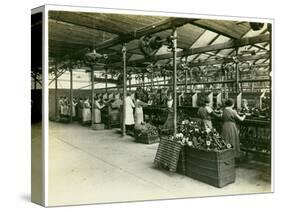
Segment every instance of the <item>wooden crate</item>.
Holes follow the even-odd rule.
[[[185,145],[184,147],[183,145],[180,151],[179,156],[179,157],[177,165],[177,169],[176,172],[180,174],[185,175],[187,170],[186,163],[187,165],[186,159],[187,161],[187,157],[186,153],[187,153]]]
[[[142,135],[135,134],[135,136],[136,142],[140,143],[149,144],[158,143],[160,140],[158,133],[157,135],[141,134]]]
[[[229,149],[217,152],[213,151],[209,151],[196,149],[188,147],[186,147],[186,176],[193,178],[206,183],[220,188],[235,182],[235,154],[233,149]]]

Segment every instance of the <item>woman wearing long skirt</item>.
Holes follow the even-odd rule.
[[[174,118],[173,103],[174,103],[173,100],[172,93],[170,92],[169,91],[166,103],[168,112],[168,115],[166,120],[162,127],[164,128],[162,129],[169,130],[173,129],[173,116]]]
[[[210,104],[210,99],[207,97],[205,97],[204,102],[204,106],[201,106],[198,111],[198,115],[201,120],[201,124],[202,128],[206,130],[209,129],[213,129],[212,120],[212,116],[219,117],[221,117],[221,115],[215,113]]]
[[[230,99],[227,99],[225,103],[225,109],[223,110],[222,121],[223,119],[222,136],[226,142],[227,143],[231,143],[229,144],[233,145],[235,152],[235,156],[236,158],[240,158],[240,144],[239,133],[236,124],[236,120],[242,121],[244,120],[246,116],[239,116],[237,112],[233,109],[234,105],[234,100]]]
[[[63,112],[64,102],[64,98],[62,95],[59,100],[59,104],[58,102],[59,106],[59,117],[62,118],[63,116]]]
[[[135,106],[132,99],[130,91],[129,93],[128,91],[127,96],[125,100],[125,122],[127,134],[129,131],[129,133],[133,131],[134,125],[135,124],[134,117],[134,113],[133,108],[134,110]]]
[[[94,99],[94,105],[93,109],[94,113],[94,123],[101,123],[101,109],[104,108],[105,105],[100,104],[100,100],[99,102],[100,98],[97,96],[95,96]]]
[[[141,101],[138,93],[135,93],[135,120],[136,124],[140,124],[144,122],[143,113],[143,107],[146,107],[148,104],[144,102]]]
[[[89,98],[85,98],[87,99],[84,102],[84,104],[82,114],[82,121],[84,125],[89,124],[91,121],[91,106],[89,102]]]

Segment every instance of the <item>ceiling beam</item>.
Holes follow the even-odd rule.
[[[113,27],[106,22],[103,18],[99,16],[99,13],[95,18],[92,16],[90,16],[85,13],[74,12],[58,11],[53,11],[49,12],[49,19],[51,19],[59,21],[78,26],[83,27],[90,29],[94,29],[99,30],[110,33],[117,34],[122,34],[122,32],[114,27]]]
[[[126,43],[135,39],[137,39],[145,35],[147,35],[157,33],[175,27],[179,27],[188,23],[192,22],[197,19],[176,18],[168,18],[164,20],[157,23],[154,23],[131,32],[115,38],[110,39],[95,46],[95,49],[98,50],[104,49],[118,44],[125,43]]]
[[[214,32],[225,36],[234,39],[240,39],[244,33],[244,32],[241,33],[242,30],[248,31],[248,27],[240,25],[237,25],[235,22],[218,20],[208,20],[203,19],[195,21],[191,24],[200,27],[204,29],[209,30]]]
[[[215,42],[220,35],[218,34],[205,46],[211,45]],[[194,61],[202,55],[200,54],[196,55],[190,62],[193,62]]]
[[[230,58],[222,58],[210,60],[206,60],[199,62],[190,62],[188,63],[188,67],[194,67],[211,65],[222,64],[232,63],[234,62],[234,58],[228,57]],[[265,54],[261,54],[246,56],[237,56],[236,59],[240,62],[253,61],[261,59],[269,59],[269,53],[263,53]],[[144,64],[140,65],[139,64],[138,68],[143,68],[144,66]],[[115,65],[111,67],[119,67]],[[168,70],[170,69],[166,67],[167,71]],[[179,67],[177,68],[180,68],[180,64]],[[172,67],[171,68],[172,70]]]
[[[257,36],[253,37],[245,38],[238,40],[232,40],[224,43],[216,44],[211,45],[203,47],[193,48],[186,50],[181,51],[177,53],[178,57],[180,57],[192,55],[206,52],[219,50],[226,49],[230,49],[234,48],[248,45],[252,45],[256,43],[269,42],[269,35],[260,35],[262,36]],[[168,53],[166,54],[158,55],[154,56],[153,60],[155,61],[169,59],[173,57],[172,53]],[[138,59],[130,61],[129,64],[136,64],[145,62],[147,60],[144,58],[140,59]]]
[[[219,64],[223,64],[235,62],[233,58],[220,58],[222,59],[217,59],[204,61],[200,62],[192,63],[188,64],[189,67],[194,67],[210,65]],[[252,56],[238,56],[237,59],[239,62],[243,62],[262,59],[267,59],[269,58],[269,54],[267,53],[264,54],[260,54]]]

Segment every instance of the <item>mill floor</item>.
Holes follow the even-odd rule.
[[[76,123],[68,124],[49,122],[48,196],[48,205],[52,206],[59,205],[68,205],[98,203],[163,199],[193,197],[245,194],[271,192],[271,187],[269,166],[260,163],[248,162],[236,168],[236,182],[223,188],[217,188],[182,175],[155,168],[153,162],[157,150],[158,144],[147,145],[134,142],[134,138],[129,136],[122,137],[118,129],[94,131],[89,128]],[[31,142],[40,142],[40,139],[35,139]]]

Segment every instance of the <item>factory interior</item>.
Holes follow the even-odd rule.
[[[113,202],[119,202],[227,195],[266,193],[272,191],[272,139],[271,119],[272,105],[272,43],[271,23],[263,23],[232,20],[160,16],[153,15],[100,13],[61,11],[49,11],[47,23],[48,27],[48,78],[44,80],[48,91],[47,103],[49,116],[48,135],[48,205],[68,205]],[[43,85],[42,62],[33,62],[31,72],[32,86],[31,90],[32,104],[32,148],[41,150],[42,116],[42,91]],[[31,31],[34,37],[42,34],[42,20],[33,18]],[[229,107],[236,118],[235,122],[226,120]],[[34,45],[33,58],[40,57],[35,47],[43,41],[39,39]],[[229,135],[238,137],[229,139]]]

